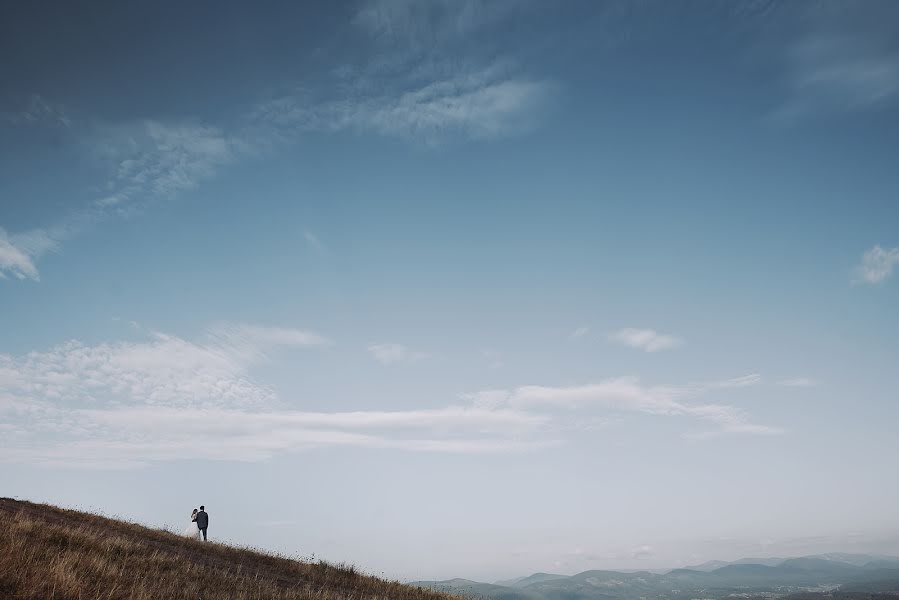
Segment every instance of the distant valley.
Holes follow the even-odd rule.
[[[662,572],[628,572],[592,570],[572,575],[541,573],[494,583],[479,582],[465,579],[413,582],[417,586],[491,600],[606,600],[667,599],[671,600],[777,598],[792,596],[806,600],[817,598],[844,598],[899,597],[899,557],[861,554],[836,553],[792,558],[747,558],[734,561],[710,561],[699,565]]]

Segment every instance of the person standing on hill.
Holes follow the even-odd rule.
[[[192,539],[200,539],[201,533],[196,524],[197,520],[198,509],[194,508],[191,514],[190,521],[187,527],[184,531],[184,535]]]
[[[199,511],[196,516],[196,522],[198,530],[202,533],[203,540],[206,541],[207,539],[207,531],[209,520],[208,514],[205,511],[205,506],[201,505]]]

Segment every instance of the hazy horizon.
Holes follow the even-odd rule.
[[[0,495],[87,508],[181,530],[193,506],[207,505],[211,538],[343,562],[397,578],[499,580],[539,572],[670,568],[715,560],[841,552],[899,554],[897,360],[899,356],[899,4],[892,2],[594,2],[362,0],[330,3],[4,3],[0,13]]]

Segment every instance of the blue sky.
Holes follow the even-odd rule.
[[[836,550],[899,553],[896,465],[899,222],[897,6],[891,2],[581,3],[380,1],[250,6],[235,3],[3,7],[0,31],[0,494],[87,508],[180,529],[194,505],[207,504],[215,538],[342,561],[394,577],[499,579],[539,570],[572,573],[593,568],[654,568],[751,555],[794,555]]]

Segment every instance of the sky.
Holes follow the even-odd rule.
[[[87,509],[181,531],[195,506],[206,504],[212,538],[292,555],[350,562],[369,572],[404,579],[468,578],[489,581],[531,573],[672,567],[745,556],[792,556],[832,551],[899,553],[897,363],[899,348],[899,5],[893,2],[552,2],[364,0],[356,2],[4,3],[0,11],[0,495]]]

